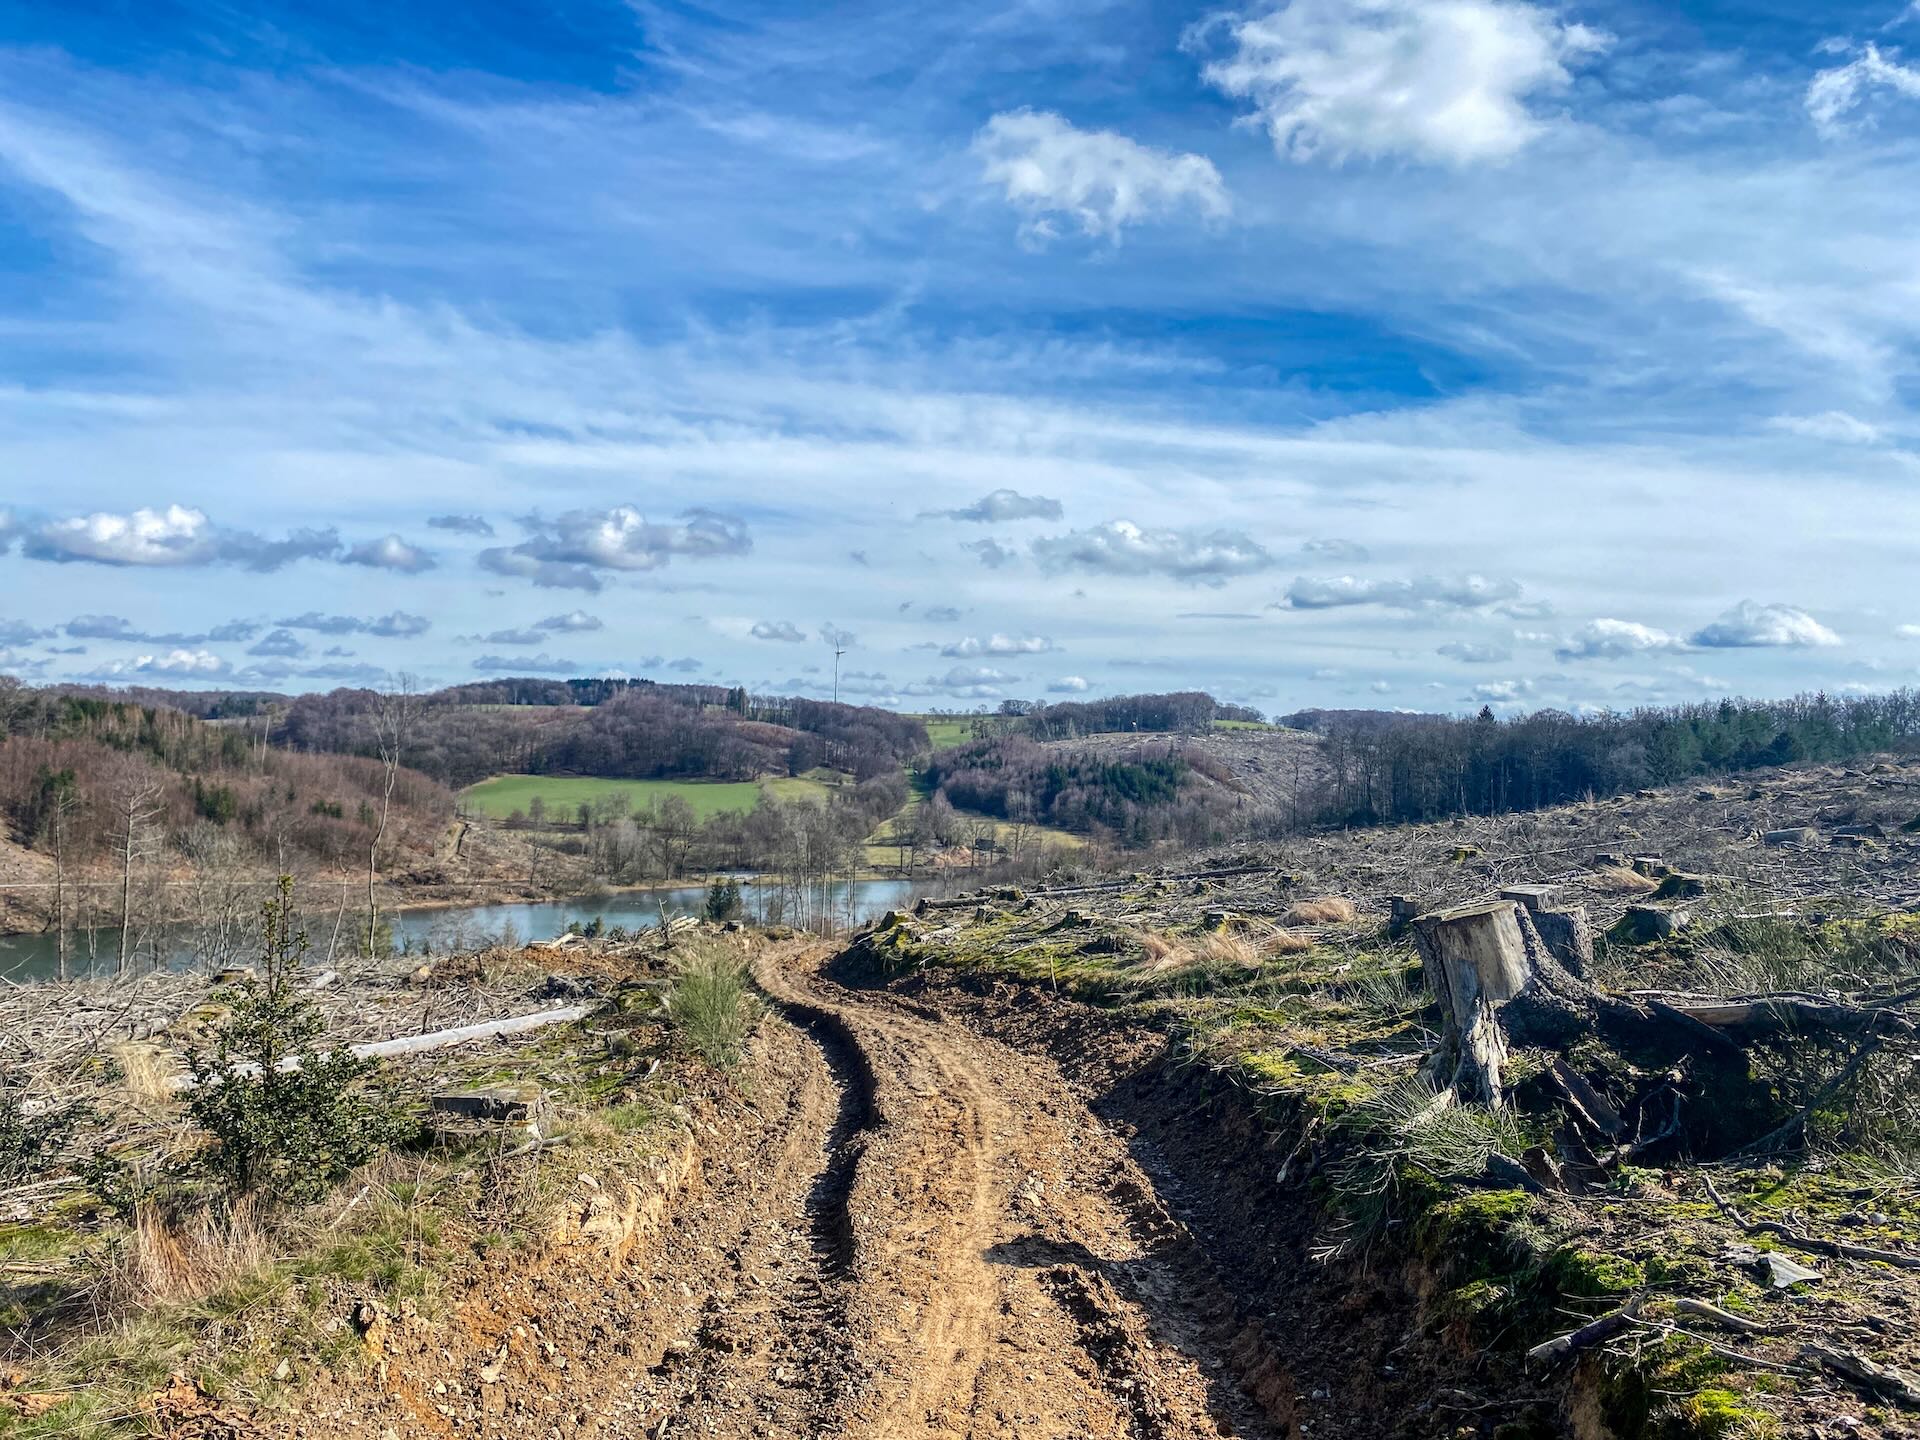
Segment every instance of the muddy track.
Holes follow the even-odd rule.
[[[830,1433],[874,1437],[988,1437],[1022,1433],[1122,1437],[1289,1434],[1290,1393],[1258,1404],[1238,1378],[1248,1373],[1249,1333],[1198,1250],[1160,1204],[1121,1140],[1080,1104],[1051,1066],[882,992],[845,988],[819,973],[826,952],[774,951],[760,958],[755,977],[789,1019],[806,1028],[829,1053],[848,1052],[863,1132],[836,1151],[828,1170],[850,1163],[843,1226],[851,1237],[846,1318],[861,1374],[842,1397]]]
[[[790,944],[761,952],[754,973],[778,1013],[760,1028],[749,1069],[718,1108],[691,1118],[677,1158],[663,1162],[654,1216],[612,1254],[578,1247],[530,1266],[506,1261],[478,1276],[445,1317],[398,1317],[368,1380],[316,1384],[289,1436],[393,1436],[848,1437],[852,1440],[978,1440],[1016,1435],[1126,1440],[1194,1436],[1291,1437],[1292,1386],[1260,1382],[1269,1347],[1226,1298],[1223,1285],[1116,1135],[1075,1098],[1053,1066],[888,993],[843,986],[821,974],[829,949]],[[580,1196],[606,1193],[582,1175]]]

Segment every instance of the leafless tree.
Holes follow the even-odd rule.
[[[113,826],[113,851],[121,867],[120,928],[115,972],[124,977],[129,971],[132,952],[134,882],[137,868],[152,856],[159,840],[154,825],[163,809],[164,788],[159,778],[145,765],[131,760],[116,777],[108,799]]]
[[[377,878],[379,850],[386,836],[392,803],[405,750],[420,705],[417,682],[411,675],[401,674],[378,696],[370,716],[382,768],[382,797],[377,826],[369,848],[367,893],[368,913],[364,952],[369,959],[373,956],[378,934]]]
[[[50,798],[45,824],[54,855],[55,875],[54,918],[58,959],[58,978],[64,982],[70,978],[70,935],[66,887],[66,866],[74,820],[83,802],[76,785],[64,784],[56,788]]]

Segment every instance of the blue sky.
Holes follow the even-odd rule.
[[[320,689],[408,670],[435,684],[501,673],[631,673],[820,692],[839,636],[846,696],[912,708],[1195,686],[1256,706],[1593,707],[1910,683],[1920,665],[1920,455],[1912,359],[1920,323],[1920,7],[1304,0],[1211,8],[1125,0],[1008,0],[964,6],[542,3],[14,5],[0,23],[0,665],[27,678]]]

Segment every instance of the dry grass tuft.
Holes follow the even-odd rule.
[[[168,1216],[155,1206],[143,1204],[134,1213],[128,1238],[114,1257],[104,1287],[115,1308],[140,1309],[197,1301],[271,1268],[275,1257],[271,1238],[250,1201],[238,1201],[230,1207],[209,1206],[185,1217]]]
[[[1136,937],[1147,958],[1147,970],[1152,971],[1170,969],[1191,964],[1194,958],[1188,949],[1178,941],[1161,933],[1150,931],[1140,931]]]
[[[1207,935],[1202,947],[1202,958],[1211,963],[1238,965],[1250,968],[1257,966],[1261,959],[1259,951],[1254,944],[1241,936],[1220,932]]]
[[[1299,954],[1311,950],[1313,946],[1313,940],[1284,929],[1277,929],[1262,942],[1262,948],[1269,956],[1279,956]]]
[[[1658,882],[1624,867],[1609,867],[1596,872],[1592,881],[1593,888],[1600,893],[1611,895],[1646,895],[1659,889]]]
[[[1285,923],[1290,926],[1321,925],[1352,922],[1357,916],[1357,910],[1351,902],[1341,897],[1322,897],[1297,902],[1289,908],[1283,918]]]
[[[110,1053],[121,1071],[124,1088],[135,1101],[148,1105],[165,1103],[177,1098],[171,1084],[174,1069],[165,1052],[149,1042],[129,1041],[113,1045]]]

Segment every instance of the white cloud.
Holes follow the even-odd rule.
[[[1537,688],[1534,682],[1529,680],[1509,680],[1481,684],[1473,687],[1469,697],[1474,701],[1499,705],[1516,704],[1535,694]]]
[[[1371,557],[1368,548],[1358,542],[1338,537],[1311,538],[1300,545],[1300,552],[1334,562],[1363,563]]]
[[[682,512],[676,525],[649,522],[636,507],[625,505],[602,511],[576,510],[548,520],[535,515],[522,522],[530,537],[511,547],[491,547],[478,553],[479,565],[495,573],[528,579],[540,587],[600,590],[602,583],[597,570],[650,571],[666,566],[674,556],[701,558],[743,555],[753,548],[746,522],[701,507]]]
[[[225,674],[230,667],[225,660],[203,649],[191,650],[181,648],[169,651],[162,655],[141,655],[126,668],[136,673],[184,676],[208,676]]]
[[[1521,592],[1520,584],[1510,579],[1485,577],[1474,573],[1455,576],[1418,576],[1408,580],[1368,580],[1349,575],[1327,578],[1297,577],[1287,589],[1283,608],[1324,609],[1363,605],[1377,605],[1401,609],[1477,609],[1517,599]]]
[[[270,632],[247,651],[249,655],[262,657],[303,658],[308,654],[308,647],[291,630],[280,628]]]
[[[531,656],[506,656],[487,654],[478,657],[472,661],[472,669],[485,673],[524,675],[544,674],[573,675],[579,673],[579,668],[574,661],[541,652]]]
[[[1901,63],[1897,51],[1883,52],[1871,42],[1847,65],[1819,71],[1809,84],[1805,98],[1806,110],[1817,128],[1829,136],[1837,136],[1847,130],[1847,118],[1874,90],[1883,89],[1909,99],[1920,99],[1920,69]]]
[[[581,633],[601,631],[605,623],[597,616],[576,609],[562,614],[554,615],[538,621],[535,628],[546,631],[562,633]]]
[[[1048,689],[1050,693],[1084,693],[1091,688],[1089,680],[1077,675],[1069,675],[1058,678],[1049,684]]]
[[[263,572],[275,570],[292,561],[307,558],[332,558],[339,550],[338,534],[330,529],[293,530],[284,540],[274,541],[253,532],[218,528],[198,509],[169,504],[163,511],[142,507],[127,513],[102,512],[46,522],[26,529],[22,552],[32,558],[60,563],[85,562],[117,567],[189,567],[228,563]]]
[[[1599,618],[1582,627],[1555,649],[1555,658],[1564,662],[1581,659],[1614,659],[1637,655],[1685,650],[1688,644],[1682,637],[1641,623],[1611,618]]]
[[[993,491],[967,506],[948,510],[922,512],[922,518],[945,518],[974,523],[1003,523],[1029,519],[1060,520],[1065,513],[1060,500],[1040,495],[1027,496],[1006,487]]]
[[[1462,663],[1475,664],[1504,663],[1512,659],[1512,652],[1507,647],[1497,644],[1457,641],[1443,644],[1437,648],[1435,653]]]
[[[417,575],[436,566],[436,562],[431,553],[412,545],[397,534],[389,534],[383,537],[351,546],[342,557],[342,563]]]
[[[1051,571],[1079,569],[1119,576],[1165,575],[1191,582],[1221,585],[1226,579],[1267,569],[1273,562],[1268,552],[1244,533],[1221,529],[1206,532],[1170,529],[1147,529],[1130,522],[1116,519],[1086,530],[1034,540],[1031,548],[1044,569]]]
[[[471,514],[447,514],[429,517],[425,523],[431,528],[444,530],[454,533],[490,538],[495,534],[494,527],[482,516]]]
[[[1761,605],[1747,599],[1690,637],[1692,644],[1708,648],[1781,647],[1795,648],[1836,646],[1842,643],[1841,638],[1806,612],[1794,607],[1776,604]]]
[[[1154,149],[1111,131],[1082,131],[1055,113],[1023,109],[994,115],[972,142],[984,182],[1004,188],[1006,201],[1027,216],[1021,231],[1031,242],[1042,243],[1058,235],[1052,217],[1063,216],[1086,235],[1117,240],[1123,227],[1187,210],[1213,220],[1229,214],[1230,200],[1217,169],[1205,156]]]
[[[1896,627],[1895,633],[1903,638],[1920,639],[1920,624],[1901,624]]]
[[[1773,417],[1768,423],[1774,428],[1808,438],[1850,444],[1869,445],[1878,444],[1884,434],[1880,428],[1843,411],[1832,410],[1812,415],[1784,415]]]
[[[329,635],[365,634],[385,638],[410,639],[425,634],[431,627],[431,622],[424,616],[398,610],[371,619],[342,615],[330,615],[314,611],[275,620],[275,625],[289,630],[303,630]]]
[[[1058,648],[1050,638],[1039,636],[1011,636],[995,633],[984,639],[970,636],[942,647],[940,653],[949,658],[971,658],[979,656],[1004,656],[1051,653]]]
[[[790,621],[762,621],[754,622],[749,633],[756,639],[789,643],[799,643],[805,641],[806,635]]]
[[[1205,66],[1205,79],[1230,96],[1247,100],[1278,151],[1295,159],[1404,156],[1456,166],[1508,159],[1545,128],[1527,101],[1568,87],[1570,65],[1603,49],[1609,37],[1580,25],[1564,23],[1545,7],[1516,0],[1292,0],[1275,8],[1231,16],[1203,25],[1190,35],[1190,44],[1202,44],[1216,27],[1226,28],[1233,52]]]
[[[1018,551],[992,538],[983,539],[963,544],[962,548],[974,554],[982,564],[991,569],[1001,569],[1018,559]]]

